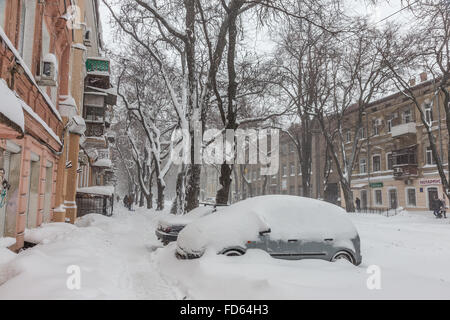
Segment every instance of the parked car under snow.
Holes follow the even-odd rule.
[[[326,202],[313,199],[294,196],[276,195],[267,195],[248,199],[234,204],[213,215],[209,215],[194,221],[185,226],[178,236],[176,254],[178,258],[189,259],[201,257],[207,249],[212,249],[219,254],[231,256],[243,255],[249,249],[261,249],[267,252],[274,258],[294,260],[299,259],[321,259],[329,261],[345,259],[356,265],[360,265],[362,258],[360,252],[360,239],[356,229],[351,221],[345,216],[345,212],[342,208]]]
[[[155,232],[157,238],[165,245],[169,244],[171,242],[176,241],[179,233],[187,224],[192,222],[200,218],[210,214],[216,211],[216,208],[212,206],[202,206],[204,207],[199,207],[182,216],[178,215],[168,215],[160,219],[158,223],[158,226]]]

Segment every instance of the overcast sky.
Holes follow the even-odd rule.
[[[401,9],[401,0],[397,0],[381,1],[377,6],[370,5],[366,5],[366,1],[362,0],[347,0],[345,3],[345,10],[350,15],[365,14],[369,15],[372,23],[376,23],[388,17]],[[119,45],[115,42],[114,33],[109,23],[111,18],[108,8],[100,0],[100,12],[102,16],[103,38],[107,47],[112,49],[114,45]],[[257,30],[257,26],[250,27],[249,31],[254,35],[252,38],[253,45],[264,50],[265,49],[269,51],[271,47],[267,38],[266,33],[259,30]],[[396,14],[378,25],[382,26],[385,23],[391,21],[397,21],[400,19],[404,21],[409,20],[405,10],[397,14]]]

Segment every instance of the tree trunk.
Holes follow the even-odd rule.
[[[142,190],[140,194],[139,207],[144,207],[145,197],[145,195],[143,191]]]
[[[176,187],[176,195],[171,208],[170,213],[176,215],[181,215],[185,213],[185,207],[186,203],[185,200],[186,194],[185,185],[186,173],[186,169],[184,164],[182,164],[181,167],[180,171],[177,176]]]
[[[355,212],[355,208],[353,200],[353,195],[350,186],[351,185],[346,182],[343,182],[341,179],[341,185],[344,196],[346,207],[346,211],[349,212]]]
[[[220,184],[223,188],[219,189],[216,195],[216,204],[225,205],[229,204],[228,203],[229,194],[232,181],[232,180],[231,176],[232,172],[231,166],[225,163],[221,165],[221,174],[219,180]]]
[[[152,209],[153,207],[153,196],[151,192],[150,193],[150,194],[146,196],[147,208],[148,209]]]
[[[186,188],[186,196],[185,213],[186,213],[198,207],[199,205],[200,183],[201,166],[194,164],[192,165],[188,165],[188,170]]]
[[[165,186],[160,178],[158,178],[157,181],[157,211],[161,211],[164,210],[164,194]]]

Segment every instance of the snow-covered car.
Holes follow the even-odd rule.
[[[179,233],[187,224],[200,218],[210,214],[217,210],[212,206],[202,206],[197,208],[182,216],[178,215],[167,215],[159,220],[157,228],[155,232],[157,238],[165,245],[169,244],[171,242],[176,241]]]
[[[216,253],[231,256],[243,255],[249,249],[262,249],[275,258],[294,260],[299,259],[321,259],[331,261],[345,259],[356,265],[360,265],[362,258],[360,252],[360,239],[357,231],[353,224],[345,215],[345,210],[330,203],[313,199],[294,196],[276,195],[267,195],[248,199],[234,204],[213,215],[206,216],[190,223],[179,233],[177,241],[176,256],[182,259],[191,259],[201,257],[207,249],[213,249]]]

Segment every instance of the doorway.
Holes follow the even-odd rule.
[[[368,205],[367,190],[361,190],[361,209],[367,209]]]
[[[389,192],[389,208],[392,209],[397,209],[398,205],[397,190],[395,189],[390,189]]]
[[[438,198],[438,188],[434,187],[430,187],[429,189],[428,187],[428,202],[429,210],[433,210],[434,208],[434,204],[433,204],[435,199]]]
[[[27,229],[35,228],[37,225],[37,215],[39,208],[38,209],[39,203],[39,190],[40,168],[40,162],[38,156],[32,156],[30,167],[30,176],[28,197],[27,220]]]
[[[8,197],[7,190],[3,191],[3,187],[0,186],[0,193],[1,191],[0,200],[0,238],[5,236],[6,215],[7,197]],[[10,161],[10,152],[0,149],[0,169],[3,175],[2,179],[0,175],[0,185],[4,180],[9,181]]]
[[[53,175],[53,163],[49,162],[47,165],[45,172],[46,172],[45,181],[45,190],[44,203],[44,207],[43,222],[45,223],[49,223],[51,219],[50,213],[52,201],[52,197]]]

